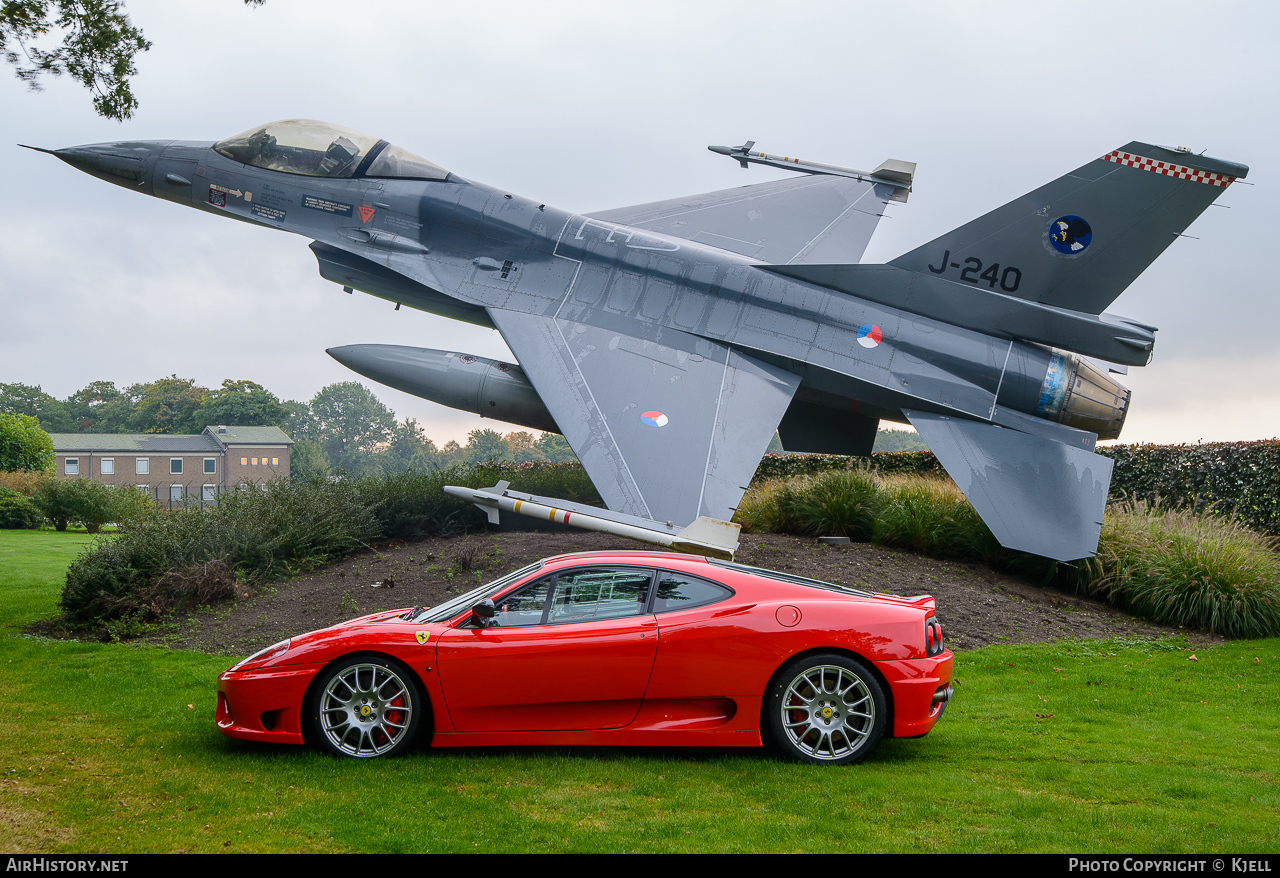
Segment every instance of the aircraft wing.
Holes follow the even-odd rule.
[[[814,175],[591,213],[590,218],[683,238],[772,264],[851,263],[859,262],[894,190],[887,185],[841,176]]]
[[[651,340],[627,332],[554,317],[491,309],[490,315],[610,510],[686,526],[702,515],[729,521],[798,385],[799,377],[737,352],[732,348],[675,330],[661,328]]]

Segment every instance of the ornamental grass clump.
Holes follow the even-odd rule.
[[[1276,540],[1252,531],[1235,520],[1186,510],[1166,510],[1140,502],[1114,505],[1107,511],[1097,556],[1087,564],[1086,589],[1133,614],[1167,624],[1204,629],[1230,637],[1280,636],[1280,561]]]
[[[863,468],[828,471],[792,479],[767,482],[754,486],[741,501],[734,519],[748,531],[786,533],[809,536],[844,536],[857,541],[868,541],[882,500],[880,487],[874,475]]]
[[[883,545],[909,549],[937,557],[979,559],[991,563],[1008,555],[956,486],[949,479],[918,475],[895,475],[881,477],[884,501],[875,520],[871,539]]]

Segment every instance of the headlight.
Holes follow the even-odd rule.
[[[228,673],[241,670],[253,663],[261,663],[277,657],[287,652],[292,640],[285,640],[268,647],[245,658],[228,669]]]

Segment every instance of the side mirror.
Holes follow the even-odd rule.
[[[472,606],[472,614],[479,619],[490,620],[496,615],[495,605],[491,599],[485,599]]]

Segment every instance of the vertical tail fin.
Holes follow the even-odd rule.
[[[1091,314],[1100,314],[1152,262],[1236,179],[1247,175],[1248,166],[1135,141],[891,261],[892,265],[1045,304]]]

